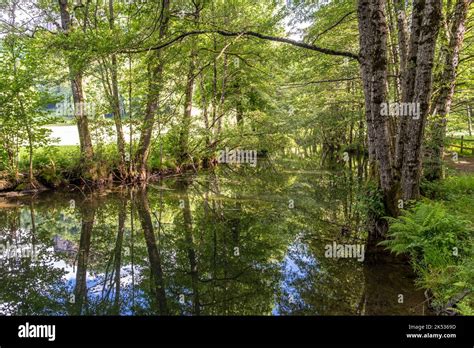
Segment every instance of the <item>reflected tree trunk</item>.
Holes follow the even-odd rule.
[[[122,249],[124,232],[125,228],[126,212],[126,207],[127,203],[125,198],[120,200],[119,212],[118,221],[118,230],[114,254],[114,261],[115,277],[114,281],[115,285],[115,291],[113,311],[115,315],[120,315],[120,295],[121,283],[120,285],[121,277],[121,265]]]
[[[198,266],[197,257],[195,247],[195,241],[193,232],[192,219],[192,215],[191,211],[189,198],[188,193],[188,183],[181,182],[181,188],[184,192],[184,199],[183,218],[184,222],[185,242],[186,240],[188,258],[190,266],[190,270],[192,286],[193,296],[193,310],[195,315],[200,315],[199,285],[199,281]]]
[[[133,194],[133,190],[130,190],[130,246],[129,248],[130,250],[131,268],[131,272],[132,284],[131,283],[132,291],[132,313],[134,313],[135,307],[135,282],[134,261],[134,250],[133,246],[134,240],[134,209]]]
[[[151,216],[151,212],[149,204],[146,190],[142,187],[137,193],[135,206],[137,210],[140,222],[144,235],[147,248],[148,256],[152,273],[152,281],[154,289],[155,300],[158,307],[159,314],[164,315],[168,315],[168,309],[165,290],[164,278],[160,254],[157,245]]]
[[[81,229],[81,234],[78,253],[76,279],[74,293],[73,315],[81,315],[83,312],[83,307],[87,302],[87,270],[89,262],[91,239],[95,217],[96,209],[96,205],[88,198],[80,207],[80,213],[82,218]]]
[[[32,244],[32,250],[33,256],[36,260],[36,225],[35,210],[33,201],[31,199],[30,204],[30,212],[31,224]]]

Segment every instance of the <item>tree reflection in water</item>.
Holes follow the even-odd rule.
[[[334,241],[353,243],[364,239],[364,230],[359,228],[362,221],[352,187],[357,181],[352,175],[335,175],[332,171],[312,170],[303,171],[261,168],[242,168],[230,171],[224,167],[216,171],[193,176],[162,180],[147,187],[118,188],[106,194],[48,193],[32,198],[19,198],[0,211],[0,237],[15,243],[33,242],[39,254],[37,262],[27,258],[3,260],[0,270],[0,313],[8,315],[42,314],[48,315],[345,315],[384,314],[422,314],[424,297],[421,291],[415,289],[409,269],[395,261],[375,265],[365,264],[353,259],[333,259],[325,257],[324,246]],[[404,302],[399,304],[399,294],[404,294]]]

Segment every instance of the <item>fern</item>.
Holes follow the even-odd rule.
[[[443,308],[455,299],[464,294],[454,310],[464,314],[472,313],[474,290],[474,271],[473,232],[469,222],[447,212],[441,203],[436,203],[425,201],[404,212],[402,216],[395,218],[388,218],[389,224],[389,239],[380,243],[396,254],[404,253],[411,255],[412,265],[419,277],[416,283],[421,287],[431,289],[434,295],[433,306]]]

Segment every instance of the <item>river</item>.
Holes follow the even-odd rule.
[[[408,266],[397,263],[369,265],[357,258],[328,256],[327,250],[333,245],[363,245],[364,230],[353,188],[357,180],[352,173],[342,169],[334,170],[306,167],[290,161],[280,164],[262,160],[257,167],[220,167],[215,171],[164,179],[149,185],[146,190],[141,188],[119,187],[102,192],[46,192],[33,197],[21,197],[0,202],[0,235],[3,251],[0,267],[0,313],[6,315],[277,315],[420,315],[425,313],[423,292],[415,288],[413,275]],[[11,252],[26,249],[24,254]]]

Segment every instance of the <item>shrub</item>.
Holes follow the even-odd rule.
[[[402,214],[399,218],[389,218],[389,239],[380,243],[397,254],[405,253],[410,255],[415,272],[419,275],[418,285],[431,290],[434,296],[433,305],[440,310],[456,304],[456,310],[464,314],[472,312],[474,286],[473,231],[470,222],[463,219],[459,216],[448,213],[442,203],[422,202]]]

